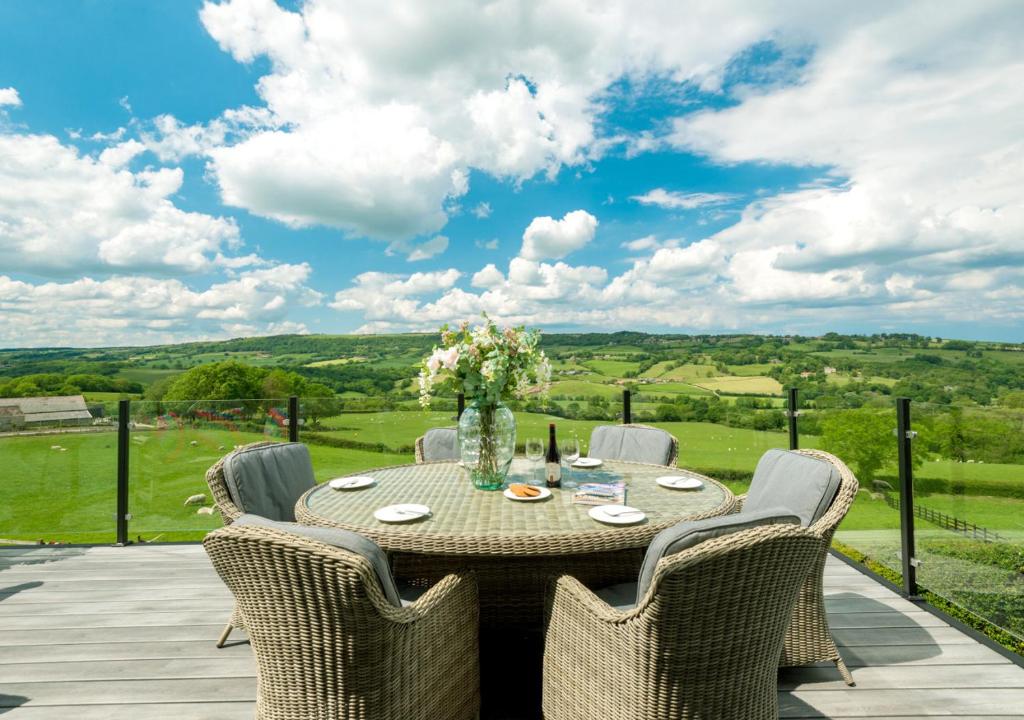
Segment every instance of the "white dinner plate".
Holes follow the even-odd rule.
[[[670,489],[691,490],[699,489],[703,487],[703,482],[697,478],[681,476],[663,476],[656,479],[657,484]]]
[[[366,476],[353,476],[331,479],[328,484],[331,488],[337,490],[349,490],[367,487],[374,484],[374,478]]]
[[[539,501],[551,496],[551,492],[548,488],[533,486],[540,491],[540,495],[529,497],[521,497],[514,494],[511,489],[505,489],[503,493],[505,497],[511,500],[528,502]]]
[[[573,467],[582,468],[594,468],[602,465],[602,460],[597,458],[579,457],[572,465]]]
[[[380,508],[374,512],[374,517],[382,522],[397,523],[408,522],[431,516],[431,512],[429,506],[418,504],[396,504]]]
[[[603,523],[619,525],[628,525],[637,523],[645,519],[646,515],[638,509],[622,505],[599,505],[591,508],[588,513],[591,518]]]

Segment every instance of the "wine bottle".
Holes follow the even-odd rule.
[[[545,470],[546,484],[548,488],[558,488],[561,484],[561,460],[556,439],[555,423],[550,423],[549,428],[549,442],[545,462]]]

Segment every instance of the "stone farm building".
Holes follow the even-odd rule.
[[[60,426],[77,426],[92,425],[93,419],[82,395],[69,396],[16,398],[0,398],[0,431],[5,431]]]

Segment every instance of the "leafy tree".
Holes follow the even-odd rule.
[[[848,464],[863,484],[869,487],[878,472],[884,469],[895,469],[898,455],[896,440],[893,434],[895,419],[892,413],[881,413],[867,409],[857,409],[832,413],[821,421],[821,442],[824,449],[834,454]],[[923,461],[923,454],[917,449],[921,443],[915,440],[911,463],[917,468]]]
[[[163,399],[170,401],[199,401],[259,398],[262,394],[262,385],[263,375],[267,372],[233,360],[197,366],[176,377],[167,389]]]

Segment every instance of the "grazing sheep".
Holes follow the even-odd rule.
[[[205,502],[206,498],[205,494],[199,493],[201,494],[196,494],[189,497],[185,500],[184,505],[196,505],[201,504]]]
[[[219,447],[218,445],[218,451],[222,451],[225,450],[225,446],[224,445],[220,445]]]
[[[213,507],[204,506],[197,509],[196,514],[199,515],[212,515],[214,511]]]
[[[192,446],[194,447],[198,445],[198,443],[196,440],[192,440],[191,442],[190,440],[190,446]]]
[[[60,450],[62,446],[58,445],[52,445],[51,448],[51,450]]]

